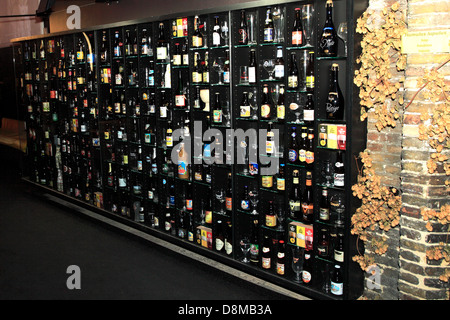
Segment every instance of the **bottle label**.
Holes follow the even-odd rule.
[[[285,190],[285,179],[283,178],[277,178],[277,190]]]
[[[296,162],[298,157],[298,154],[296,150],[294,149],[290,149],[288,155],[290,163],[291,162]]]
[[[269,154],[273,154],[275,150],[275,142],[273,141],[266,141],[266,153]]]
[[[277,118],[280,119],[284,119],[285,117],[285,106],[283,105],[278,105],[277,108]]]
[[[306,77],[306,87],[310,89],[314,88],[314,83],[315,77],[312,75]]]
[[[275,77],[276,78],[283,78],[284,76],[284,65],[276,65],[274,69]]]
[[[187,172],[188,174],[187,167],[187,163],[184,161],[180,161],[178,165],[178,174],[180,178],[183,177],[183,178],[187,177]]]
[[[310,282],[312,277],[310,272],[305,270],[303,270],[302,273],[302,279],[304,283],[308,283]]]
[[[266,215],[266,226],[271,227],[275,227],[276,225],[276,215]]]
[[[177,66],[181,65],[182,61],[182,58],[180,54],[177,54],[173,56],[173,64]]]
[[[193,200],[191,199],[186,199],[186,209],[188,210],[192,210],[193,208]]]
[[[257,175],[259,170],[259,166],[258,163],[254,162],[250,162],[249,167],[249,171],[250,175]]]
[[[300,151],[299,149],[299,158],[300,162],[305,162],[306,160],[306,151],[305,149],[301,149]]]
[[[265,269],[270,269],[271,265],[271,259],[269,258],[263,257],[262,260],[262,267]]]
[[[217,238],[216,239],[216,249],[217,251],[221,251],[222,250],[224,246],[224,242],[221,239]]]
[[[338,96],[336,92],[329,92],[326,105],[326,112],[330,114],[334,114],[338,111],[340,106],[337,104]]]
[[[177,107],[185,107],[185,96],[183,95],[176,95],[175,98],[175,103]]]
[[[276,268],[277,272],[277,274],[282,275],[286,274],[285,273],[285,265],[277,262]]]
[[[232,243],[226,240],[225,243],[225,250],[226,254],[230,255],[232,252]]]
[[[302,31],[293,31],[292,34],[292,45],[302,45],[302,35],[303,37]]]
[[[265,104],[261,106],[261,117],[266,118],[270,117],[270,109],[271,109],[269,105],[267,104]]]
[[[338,283],[331,281],[331,293],[335,294],[336,295],[342,295],[343,293],[343,283]]]
[[[241,203],[241,208],[244,210],[249,210],[250,206],[249,204],[249,200],[242,200]]]
[[[313,204],[311,203],[303,203],[301,207],[302,207],[303,216],[304,220],[308,221],[312,219],[311,218],[313,214]]]
[[[314,162],[314,152],[312,151],[306,151],[305,160],[307,164],[310,164]]]
[[[249,83],[256,83],[256,67],[250,67],[248,68],[249,72]]]
[[[221,123],[222,121],[222,111],[220,110],[213,110],[213,122],[217,123]]]
[[[250,260],[254,262],[258,260],[259,250],[259,245],[257,244],[251,244],[250,247]]]
[[[272,42],[274,39],[274,31],[273,33],[274,29],[272,28],[264,28],[264,41],[267,42]]]
[[[215,31],[213,34],[213,45],[218,46],[220,45],[220,33],[219,35],[218,31]]]
[[[240,106],[240,116],[243,117],[250,117],[250,106]]]
[[[344,174],[339,173],[335,173],[334,176],[334,185],[338,187],[343,187],[344,185]]]
[[[192,74],[192,79],[193,83],[197,83],[202,82],[202,78],[200,73],[195,71]]]
[[[232,209],[232,198],[230,197],[226,197],[226,210],[231,211]]]
[[[43,112],[50,112],[50,106],[49,102],[44,102],[42,103],[43,107]]]
[[[151,134],[149,133],[145,133],[144,138],[145,143],[151,143]]]
[[[203,41],[202,37],[199,37],[194,35],[192,38],[192,46],[195,47],[200,47],[204,44],[202,44]]]
[[[205,213],[205,222],[209,224],[212,223],[212,211],[208,210],[206,210]]]
[[[160,60],[165,60],[167,57],[167,47],[157,47],[157,59]]]
[[[329,209],[327,208],[320,208],[319,215],[320,220],[325,220],[325,221],[329,220]]]
[[[228,71],[224,71],[223,73],[223,77],[224,83],[229,83],[230,81],[230,72]]]
[[[314,110],[306,109],[304,109],[304,121],[314,121]]]
[[[335,248],[334,253],[334,259],[339,262],[343,262],[344,260],[344,252],[339,250],[336,250]]]
[[[273,176],[262,176],[262,187],[267,188],[272,188],[273,184]]]
[[[240,29],[239,30],[239,43],[241,43],[242,44],[247,42],[248,38],[248,34],[246,29],[242,28]]]
[[[300,210],[301,204],[300,206],[300,201],[298,200],[290,200],[290,203],[289,201],[291,212],[299,212]]]
[[[124,178],[120,178],[118,179],[119,187],[126,187],[126,179]]]
[[[292,88],[296,88],[298,85],[298,77],[296,76],[289,76],[288,79],[288,87]]]
[[[166,118],[167,116],[167,107],[165,106],[161,106],[160,109],[160,117],[162,118]]]

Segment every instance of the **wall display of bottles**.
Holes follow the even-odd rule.
[[[129,25],[16,41],[15,47],[21,106],[27,109],[28,146],[26,172],[29,180],[81,201],[157,234],[162,234],[245,270],[293,290],[313,297],[338,299],[356,297],[363,285],[350,257],[356,248],[349,231],[352,208],[350,185],[356,170],[351,158],[363,148],[362,136],[349,138],[358,130],[351,89],[353,37],[346,35],[345,23],[352,23],[354,17],[347,15],[354,1],[328,0],[279,3],[261,7],[245,8],[237,7],[225,12],[206,12]],[[250,135],[239,141],[229,136],[237,130],[257,132],[255,139]],[[273,164],[276,170],[265,170]]]

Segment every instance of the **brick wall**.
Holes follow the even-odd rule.
[[[381,286],[379,290],[366,288],[364,296],[370,299],[383,299],[387,300],[398,299],[448,299],[448,284],[441,282],[438,278],[444,267],[440,262],[427,261],[425,253],[427,249],[445,239],[447,235],[441,225],[435,225],[433,231],[429,232],[425,227],[425,223],[420,214],[420,207],[437,208],[450,200],[448,190],[444,187],[445,175],[442,169],[436,174],[428,174],[426,163],[429,158],[431,150],[426,142],[418,139],[419,133],[420,116],[423,111],[431,112],[435,104],[418,95],[413,104],[400,114],[402,121],[394,128],[387,128],[379,132],[374,125],[375,121],[373,114],[369,114],[368,123],[367,148],[371,150],[374,167],[385,185],[401,188],[402,194],[401,224],[387,233],[389,246],[387,253],[382,256],[377,256],[375,261],[381,270]],[[450,3],[446,0],[399,0],[400,8],[404,10],[409,31],[449,29],[450,24]],[[409,54],[407,58],[407,67],[404,73],[395,73],[395,77],[405,76],[404,98],[407,104],[417,91],[417,79],[422,75],[423,69],[436,66],[450,56],[450,54],[437,53],[435,54]],[[368,7],[379,11],[397,1],[384,0],[371,0]],[[440,69],[443,74],[450,77],[450,65]]]
[[[403,203],[401,225],[400,248],[400,272],[399,285],[400,299],[448,299],[448,283],[441,282],[438,278],[443,269],[440,261],[427,261],[425,254],[427,249],[445,239],[446,235],[441,226],[436,224],[432,232],[428,231],[420,214],[420,207],[436,208],[449,201],[449,194],[444,185],[445,175],[441,168],[437,174],[428,174],[426,162],[429,158],[431,150],[426,142],[417,139],[419,130],[421,112],[431,112],[435,104],[425,99],[419,94],[411,105],[404,113],[402,160],[402,170],[401,174],[403,195],[402,199]],[[407,15],[408,31],[441,30],[448,30],[450,26],[450,3],[446,0],[408,0],[408,10]],[[424,69],[435,67],[450,57],[450,53],[436,53],[434,54],[408,54],[407,59],[406,80],[405,84],[406,94],[405,100],[409,101],[418,89],[416,80],[422,75]],[[450,65],[439,70],[446,76],[450,76]]]

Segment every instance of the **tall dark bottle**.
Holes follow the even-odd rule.
[[[296,133],[296,127],[291,127],[291,135],[288,153],[288,159],[289,163],[293,164],[297,164],[299,159],[298,148]]]
[[[241,10],[241,17],[239,29],[239,36],[238,41],[239,45],[247,45],[248,43],[248,34],[247,21],[246,17],[245,10]]]
[[[160,23],[159,26],[159,34],[157,42],[157,46],[156,50],[157,56],[157,60],[162,61],[166,60],[168,54],[167,45],[165,37],[164,23]]]
[[[288,88],[291,89],[297,89],[298,85],[299,74],[297,64],[296,58],[296,54],[297,53],[293,52],[291,54],[290,64],[290,68],[288,78]]]
[[[292,30],[292,38],[291,42],[292,46],[302,46],[303,44],[303,30],[302,23],[300,15],[301,13],[301,9],[299,8],[295,8],[295,18]]]
[[[273,42],[274,40],[274,26],[272,17],[272,13],[270,8],[268,8],[266,12],[266,16],[264,28],[264,42]]]
[[[343,120],[344,114],[344,100],[343,95],[338,82],[338,78],[339,64],[333,63],[331,67],[330,87],[326,103],[326,111],[327,119],[339,120]]]
[[[338,45],[338,41],[336,31],[334,26],[332,17],[333,1],[331,0],[327,0],[326,5],[326,20],[322,32],[319,42],[319,52],[321,56],[333,57],[337,56]]]
[[[258,229],[258,221],[256,218],[251,224],[251,228],[250,247],[250,260],[251,264],[256,265],[260,264],[259,263],[259,255],[260,257],[259,250]]]
[[[291,194],[289,198],[290,218],[296,220],[301,220],[300,214],[301,210],[301,199],[299,179],[299,172],[298,170],[294,170],[292,176],[293,174],[293,180],[292,185]]]
[[[314,203],[312,187],[312,179],[311,172],[308,171],[306,177],[306,185],[302,198],[302,218],[303,222],[308,223],[313,223]]]

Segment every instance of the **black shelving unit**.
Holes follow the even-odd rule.
[[[342,21],[348,24],[348,55],[340,42],[337,57],[320,57],[318,38],[325,21],[325,2],[316,1],[300,1],[246,3],[233,6],[159,17],[155,20],[128,22],[82,30],[12,40],[18,81],[18,107],[27,109],[28,151],[23,181],[116,220],[255,275],[299,293],[318,299],[356,299],[362,292],[363,273],[351,258],[359,248],[350,232],[350,216],[358,204],[351,194],[350,186],[355,182],[357,173],[354,158],[365,146],[364,126],[359,120],[359,107],[352,80],[358,46],[353,34],[356,19],[367,6],[366,1],[334,0],[333,19],[336,28]],[[314,200],[314,221],[306,223],[314,229],[312,245],[313,282],[308,284],[293,282],[292,253],[300,247],[290,242],[290,223],[304,222],[289,216],[289,195],[292,189],[292,172],[298,169],[301,191],[305,190],[306,173],[311,171]],[[243,263],[240,242],[243,237],[250,237],[255,219],[258,223],[257,234],[261,248],[265,235],[272,239],[272,261],[276,261],[276,250],[280,240],[285,241],[286,263],[284,276],[277,274],[274,262],[268,271],[259,265]],[[329,87],[331,65],[339,66],[339,81],[345,100],[345,114],[342,120],[328,120],[324,110]],[[309,129],[314,136],[314,164],[289,162],[288,148],[293,126],[299,135]],[[290,55],[295,54],[301,75],[303,59],[312,51],[314,56],[315,89],[307,91],[302,84],[296,89],[289,88]],[[311,45],[293,46],[290,32],[295,18],[295,9],[313,5]],[[346,215],[337,222],[334,210],[329,221],[319,220],[320,197],[325,188],[330,198],[340,194]],[[262,94],[266,86],[273,106],[277,103],[271,92],[283,86],[285,95],[284,116],[278,116],[275,108],[270,119],[261,117]],[[342,152],[345,171],[344,186],[326,185],[323,174],[325,162],[335,163],[338,152]],[[284,39],[265,41],[264,25],[268,8],[273,12],[277,8],[282,14]],[[331,254],[324,257],[319,249],[323,229],[328,229],[331,245],[342,235],[344,240],[344,261],[336,261]],[[190,140],[183,139],[187,154],[186,167],[180,168],[169,160],[174,154],[177,158],[181,140],[167,144],[169,126],[175,138],[178,129],[189,128]],[[324,125],[330,130],[345,126],[345,147],[323,145],[319,143]],[[343,271],[344,283],[343,295],[337,296],[324,290],[334,265],[339,265]],[[275,57],[280,51],[284,60],[284,78],[270,80],[263,60]],[[241,9],[254,24],[253,42],[239,44]],[[241,83],[240,66],[248,66],[252,50],[256,58],[256,82]],[[277,188],[275,175],[269,178],[262,175],[264,168],[273,163],[284,168],[285,188]],[[266,131],[270,126],[278,132],[278,154],[266,154]],[[240,207],[245,186],[258,192],[258,204],[250,210]],[[165,60],[157,59],[159,24],[163,24],[168,56]],[[223,36],[217,46],[213,41],[213,28],[216,17],[228,28],[228,38]],[[264,221],[270,200],[282,218],[276,226],[267,226]],[[314,121],[303,121],[303,108],[308,94],[312,94],[315,106]],[[262,133],[243,142],[227,138],[237,131]],[[249,94],[250,115],[240,112],[243,94]],[[203,43],[198,48],[192,40],[197,26],[203,34]],[[224,82],[215,66],[225,63],[230,72]],[[225,201],[228,183],[232,185],[232,208],[228,211]],[[184,105],[176,104],[181,74]],[[201,82],[193,78],[196,58],[202,74]],[[115,56],[116,34],[120,35],[122,53]],[[224,137],[220,153],[213,137],[219,133]],[[255,158],[251,157],[242,164],[242,156],[259,147]],[[220,94],[221,113],[214,112],[216,92]],[[212,164],[207,161],[209,143],[214,147]],[[148,50],[142,51],[141,38],[147,33]],[[225,246],[218,251],[216,247],[217,239],[227,242]],[[83,57],[77,53],[79,41],[84,45]],[[192,203],[186,203],[187,193],[192,193]],[[203,134],[207,128],[211,134],[209,141]],[[102,59],[103,48],[107,50],[106,58]]]

